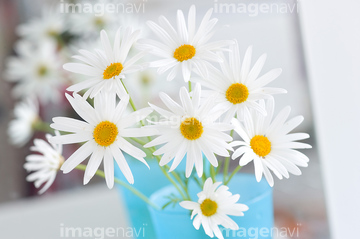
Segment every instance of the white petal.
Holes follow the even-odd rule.
[[[108,148],[105,150],[104,161],[104,170],[106,183],[109,189],[112,189],[114,184],[114,161],[113,156],[111,153],[110,148]]]
[[[93,151],[93,149],[95,145],[95,143],[91,141],[88,141],[73,153],[64,163],[61,168],[62,172],[66,174],[73,170],[73,169],[87,158]]]
[[[111,147],[112,151],[113,151],[113,155],[120,169],[129,183],[132,184],[134,183],[134,180],[133,175],[125,158],[122,152],[116,147]]]

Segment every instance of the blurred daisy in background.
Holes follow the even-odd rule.
[[[233,195],[228,191],[228,187],[220,184],[222,182],[217,182],[213,183],[212,179],[208,178],[204,184],[203,191],[197,194],[198,198],[198,202],[188,201],[184,201],[180,202],[180,206],[184,208],[192,211],[191,218],[192,220],[194,217],[193,224],[198,231],[201,224],[205,232],[210,237],[215,236],[220,239],[224,239],[219,226],[233,230],[238,230],[239,226],[228,216],[244,216],[243,212],[249,209],[247,205],[237,203],[240,197],[240,194]]]
[[[245,110],[244,118],[244,122],[240,122],[236,119],[231,120],[235,127],[235,131],[239,134],[243,141],[235,141],[230,144],[233,146],[241,146],[233,152],[232,159],[235,159],[241,156],[239,163],[241,167],[252,161],[254,162],[256,179],[259,183],[263,173],[270,186],[274,186],[274,181],[269,169],[280,179],[284,178],[289,178],[289,172],[295,175],[302,175],[298,166],[304,167],[308,167],[309,158],[295,149],[304,149],[311,148],[311,145],[304,143],[294,141],[306,139],[310,137],[307,133],[288,133],[301,124],[304,119],[302,116],[297,116],[287,121],[289,115],[291,110],[289,106],[284,108],[273,120],[274,106],[274,101],[272,98],[266,101],[266,106],[263,100],[259,103],[266,109],[267,115],[265,116],[258,112]]]
[[[45,7],[42,11],[42,15],[38,18],[34,18],[27,22],[18,26],[16,30],[18,35],[21,37],[38,43],[44,41],[49,41],[56,42],[59,40],[59,36],[63,34],[67,29],[67,25],[65,21],[65,14],[61,14],[57,9],[45,9]]]
[[[119,14],[111,13],[102,14],[93,12],[85,13],[87,12],[76,12],[69,15],[69,19],[68,17],[70,28],[69,26],[69,31],[73,34],[82,38],[97,37],[99,32],[102,30],[112,31],[113,29],[115,32],[119,25]],[[99,1],[81,1],[82,6],[86,6],[86,4],[91,4],[93,7],[97,4],[107,4],[113,1],[97,0]]]
[[[191,98],[185,87],[180,88],[180,97],[182,105],[178,104],[174,101],[165,93],[160,93],[160,98],[170,111],[161,108],[151,104],[150,105],[153,109],[161,115],[160,122],[151,122],[154,124],[147,127],[158,130],[159,136],[143,147],[150,147],[165,144],[155,151],[153,155],[163,155],[160,161],[160,166],[164,166],[174,159],[169,171],[173,171],[180,163],[186,154],[186,177],[190,177],[194,164],[198,176],[201,177],[203,173],[203,153],[207,159],[215,167],[219,166],[215,154],[226,157],[229,156],[228,150],[232,150],[228,143],[233,138],[224,132],[232,129],[232,125],[215,122],[221,116],[221,111],[217,112],[213,112],[214,103],[211,97],[200,106],[201,86],[197,83]]]
[[[99,32],[102,30],[106,30],[107,32],[116,31],[120,27],[124,28],[131,27],[135,30],[143,29],[143,25],[133,12],[130,13],[124,12],[119,13],[119,11],[123,10],[123,1],[107,0],[99,0],[97,1],[81,1],[83,8],[81,12],[79,8],[77,12],[76,12],[69,15],[69,23],[70,27],[69,31],[73,34],[81,38],[86,39],[93,37],[97,37]],[[114,6],[113,12],[110,10],[105,13],[97,12],[90,12],[86,13],[85,8],[86,4],[90,4],[93,6],[100,6],[99,3],[103,6]]]
[[[77,92],[86,89],[85,98],[89,96],[92,98],[101,91],[112,92],[116,92],[121,99],[128,94],[127,93],[123,85],[122,81],[126,76],[128,74],[143,70],[145,65],[136,65],[135,63],[143,57],[147,52],[142,51],[133,56],[131,59],[127,59],[130,49],[139,37],[140,31],[134,31],[130,28],[127,28],[121,37],[121,29],[119,28],[116,33],[113,45],[112,47],[106,31],[102,30],[100,36],[103,50],[95,49],[95,53],[85,50],[79,50],[80,55],[73,56],[73,58],[83,62],[81,63],[66,63],[63,68],[71,72],[81,74],[89,77],[89,79],[76,84],[69,87],[67,90]]]
[[[189,11],[187,25],[183,12],[178,9],[177,16],[177,26],[176,30],[164,16],[159,16],[159,25],[151,21],[146,22],[149,27],[157,36],[162,42],[147,39],[143,41],[143,46],[152,50],[149,52],[163,59],[151,62],[150,66],[158,68],[158,73],[161,74],[170,70],[169,74],[167,76],[167,80],[172,81],[177,75],[180,70],[182,73],[183,78],[187,83],[189,81],[193,67],[204,75],[207,75],[207,61],[217,62],[221,62],[222,58],[217,55],[215,52],[225,50],[222,48],[233,43],[233,41],[223,40],[224,41],[208,42],[214,33],[214,27],[218,21],[215,17],[211,19],[212,9],[208,10],[203,18],[197,30],[196,29],[196,10],[194,5],[192,5]]]
[[[259,76],[266,59],[266,54],[262,54],[251,69],[252,47],[248,48],[241,64],[238,43],[230,46],[229,57],[229,61],[227,62],[223,54],[224,61],[220,63],[221,71],[213,66],[209,66],[209,73],[208,77],[203,75],[201,79],[197,80],[203,85],[211,90],[204,90],[205,95],[211,95],[216,94],[218,106],[226,111],[224,121],[229,123],[234,116],[242,121],[244,118],[244,108],[253,109],[265,115],[267,111],[258,104],[259,99],[265,99],[270,97],[274,94],[286,93],[286,90],[279,88],[266,87],[266,85],[273,81],[280,75],[282,70],[279,68],[271,70],[260,77]]]
[[[102,161],[104,161],[104,165],[105,179],[108,187],[112,188],[114,184],[114,159],[130,184],[134,184],[134,178],[127,162],[123,154],[125,152],[143,163],[149,167],[144,158],[146,155],[143,151],[129,143],[124,137],[141,137],[148,136],[154,133],[152,129],[138,128],[128,128],[138,123],[145,118],[152,112],[152,108],[145,108],[124,116],[124,112],[129,102],[129,96],[126,96],[116,105],[116,94],[107,92],[109,93],[99,93],[94,99],[94,109],[84,98],[79,95],[74,93],[73,97],[67,94],[66,96],[71,105],[76,112],[86,122],[66,117],[54,117],[51,127],[57,130],[73,133],[50,138],[51,143],[65,144],[84,143],[81,147],[74,152],[64,163],[60,169],[66,174],[71,171],[89,156],[90,158],[84,176],[84,184],[87,184],[95,174]]]
[[[27,171],[32,173],[27,176],[26,180],[30,182],[34,182],[35,187],[38,188],[44,184],[43,188],[37,193],[42,194],[52,185],[61,166],[64,161],[62,154],[62,145],[52,144],[44,140],[40,139],[34,139],[34,146],[30,147],[30,150],[39,154],[31,154],[26,157],[26,162],[24,165],[24,167]],[[51,136],[50,134],[46,134],[46,139],[49,140]],[[56,130],[56,135],[61,135]]]
[[[35,124],[40,121],[39,112],[39,106],[37,101],[31,98],[24,99],[24,101],[17,103],[14,109],[14,114],[15,118],[9,123],[8,134],[10,143],[16,146],[21,147],[25,145],[29,141],[33,135],[35,128]]]
[[[41,45],[33,45],[31,42],[23,40],[18,42],[15,47],[15,50],[18,56],[9,57],[5,74],[6,80],[17,83],[12,92],[14,97],[18,98],[29,97],[37,97],[40,101],[42,103],[46,104],[50,102],[58,102],[61,98],[61,93],[60,95],[61,88],[65,83],[62,75],[63,71],[61,68],[62,60],[56,51],[56,45],[50,42],[45,42]]]

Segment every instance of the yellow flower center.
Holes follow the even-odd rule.
[[[196,50],[192,45],[184,44],[176,49],[174,53],[174,58],[181,62],[185,60],[188,60],[195,56]]]
[[[94,22],[95,26],[102,27],[106,24],[105,23],[103,19],[104,18],[98,17],[97,16],[94,20]]]
[[[54,38],[58,37],[59,34],[56,30],[50,29],[47,31],[47,35],[51,37],[55,37]]]
[[[217,210],[218,206],[216,202],[209,199],[206,199],[201,203],[200,208],[201,210],[203,215],[209,217],[215,214]]]
[[[191,117],[193,118],[188,118],[183,121],[180,126],[180,130],[182,134],[186,139],[191,140],[195,140],[201,137],[201,136],[203,132],[203,128],[202,123],[197,120],[198,119]]]
[[[48,70],[46,66],[41,66],[39,67],[37,72],[40,77],[45,76],[48,72]]]
[[[237,104],[242,103],[246,101],[249,95],[249,93],[248,89],[244,84],[238,83],[234,83],[227,89],[226,94],[226,99],[230,102],[234,104]]]
[[[250,142],[250,145],[252,149],[258,156],[263,157],[264,157],[270,153],[271,149],[271,143],[267,137],[261,135],[257,135],[253,137]]]
[[[120,63],[112,63],[112,64],[108,66],[105,70],[103,74],[103,78],[106,79],[110,79],[114,77],[119,75],[123,69],[123,65]]]
[[[118,130],[117,126],[113,123],[108,121],[101,121],[95,128],[93,134],[94,138],[96,142],[97,143],[102,146],[109,146],[115,141],[118,134]]]

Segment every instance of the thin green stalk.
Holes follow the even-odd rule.
[[[185,200],[190,199],[186,185],[184,185],[181,179],[177,173],[173,171],[171,173],[179,183],[183,190],[184,190],[185,194],[183,192],[178,186],[176,182],[170,176],[166,170],[170,170],[168,166],[161,167],[159,164],[159,166],[161,170],[168,179],[175,187],[179,192],[183,198]],[[159,163],[161,159],[160,156],[156,155],[156,157],[154,154],[154,156]],[[149,152],[153,153],[155,152],[155,148],[153,147],[148,149],[151,151]],[[184,195],[186,194],[187,196]]]
[[[214,182],[216,181],[216,177],[215,179],[216,174],[215,169],[213,165],[210,165],[210,174],[213,181]]]
[[[174,186],[179,192],[184,199],[186,200],[187,198],[185,195],[174,180],[173,180],[165,169],[159,165],[159,166],[161,170],[168,179]],[[183,183],[181,179],[177,174],[176,172],[171,172],[171,173],[181,185],[185,193],[188,195],[187,189],[185,185]],[[129,101],[133,111],[137,111],[137,109],[130,95],[129,96]],[[121,78],[121,82],[124,87],[125,91],[129,94],[129,93],[124,83]],[[159,163],[160,159],[159,156],[156,156],[156,157]],[[156,150],[154,149],[156,148],[152,147],[152,153]],[[144,126],[145,125],[143,121],[141,121],[142,126]],[[152,140],[151,137],[148,137],[149,142]],[[189,195],[188,197],[188,199],[190,199]],[[143,143],[142,145],[144,145]]]
[[[185,183],[184,185],[181,179],[178,174],[174,173],[176,172],[171,172],[171,173],[175,178],[177,180],[181,183],[181,186],[185,187]],[[148,142],[146,142],[136,138],[129,138],[132,140],[138,143],[143,146]],[[155,150],[152,146],[151,148],[146,149],[149,151],[150,151],[151,154],[156,151]],[[164,166],[166,170],[168,170],[171,168],[166,165]],[[186,191],[184,187],[184,189],[186,193],[187,192],[187,188]],[[161,158],[157,159],[160,160],[160,159]]]
[[[135,105],[131,97],[129,97],[129,102],[134,112],[135,111],[137,110]],[[121,82],[124,87],[125,90],[128,95],[129,93],[124,83],[123,84],[123,80],[121,78]]]
[[[225,182],[226,180],[229,168],[230,160],[230,156],[226,158],[224,163],[223,176],[223,181]],[[231,130],[230,135],[232,138],[233,136],[234,130]]]
[[[178,191],[183,199],[186,200],[187,198],[183,192],[179,187],[177,183],[174,180],[168,173],[164,168],[164,167],[159,166],[161,170],[163,173],[167,178],[174,186]],[[159,157],[156,157],[159,163],[160,160]]]
[[[51,128],[49,123],[45,122],[40,119],[39,119],[35,122],[34,122],[33,126],[32,126],[35,131],[40,131],[46,133],[54,134],[54,129]]]
[[[243,166],[238,165],[233,171],[229,177],[225,182],[224,180],[224,185],[226,185],[230,182],[233,177],[242,167]]]
[[[207,178],[204,172],[201,178],[202,178],[202,180],[203,184],[204,184]]]
[[[222,166],[223,161],[219,161],[218,164],[218,166],[215,171],[215,175],[218,175]]]
[[[146,203],[152,207],[157,210],[160,210],[160,208],[156,205],[150,201],[150,199],[143,194],[138,190],[132,186],[125,182],[115,177],[114,182],[124,187],[129,190],[135,195],[139,197],[141,199]],[[96,175],[100,177],[105,178],[105,173],[101,170],[97,170],[96,173]],[[87,166],[82,164],[78,164],[80,165],[76,166],[76,169],[80,170],[85,171]]]
[[[192,84],[190,80],[188,82],[188,87],[190,93],[192,90]]]
[[[146,144],[148,143],[144,141],[137,138],[131,137],[130,139],[143,146]]]

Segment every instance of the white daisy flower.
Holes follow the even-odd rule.
[[[269,98],[265,106],[264,101],[260,101],[261,105],[266,108],[267,117],[255,111],[250,112],[246,110],[243,124],[236,119],[231,122],[235,125],[235,130],[241,137],[245,141],[235,141],[230,145],[235,146],[241,146],[232,154],[232,160],[242,155],[238,165],[243,166],[254,160],[256,180],[260,181],[263,173],[270,186],[274,186],[274,181],[269,169],[280,179],[289,177],[289,172],[295,175],[301,175],[301,170],[296,166],[307,167],[309,161],[308,157],[293,149],[302,149],[311,148],[311,145],[294,141],[306,139],[310,136],[305,133],[289,133],[302,122],[304,118],[300,116],[295,117],[287,121],[289,115],[291,110],[289,106],[284,108],[273,120],[274,104],[274,100]]]
[[[87,184],[96,172],[103,159],[104,159],[104,164],[105,177],[108,188],[112,188],[114,183],[114,159],[119,166],[129,183],[133,184],[134,180],[133,176],[123,154],[125,152],[137,159],[149,167],[144,159],[146,155],[143,151],[134,146],[124,139],[124,137],[141,137],[148,136],[154,133],[152,129],[136,128],[128,128],[142,120],[152,112],[152,108],[145,108],[132,113],[126,117],[123,114],[129,102],[129,96],[125,96],[120,102],[116,104],[116,95],[113,93],[101,93],[94,97],[94,109],[84,98],[79,95],[74,93],[72,97],[66,94],[68,100],[77,113],[86,122],[66,117],[57,117],[53,118],[53,123],[49,126],[57,130],[74,133],[51,138],[50,142],[62,144],[85,143],[68,158],[60,168],[65,174],[70,172],[79,164],[91,155],[84,176],[84,184]]]
[[[56,52],[56,45],[50,42],[44,43],[35,47],[33,44],[28,41],[21,41],[16,44],[15,49],[18,55],[8,59],[5,75],[8,81],[17,83],[12,92],[15,98],[32,97],[36,96],[42,103],[46,104],[50,101],[56,103],[61,99],[60,88],[64,82],[62,74],[61,64],[61,60]]]
[[[36,154],[28,155],[26,158],[26,162],[23,167],[29,172],[34,172],[27,176],[26,180],[29,182],[34,182],[35,187],[38,188],[45,183],[44,187],[37,193],[42,194],[52,185],[61,166],[64,161],[62,154],[62,145],[50,144],[46,141],[41,139],[34,139],[34,145],[29,149],[42,155]],[[45,135],[48,141],[51,137],[50,134]],[[60,135],[58,131],[56,131],[55,134]]]
[[[229,124],[220,123],[214,122],[220,117],[221,113],[212,111],[214,105],[211,97],[204,104],[200,105],[201,88],[199,83],[196,85],[191,98],[185,87],[180,88],[181,106],[174,101],[166,93],[160,93],[160,98],[170,111],[161,108],[151,104],[149,105],[165,119],[158,122],[152,122],[155,124],[147,127],[153,128],[158,130],[160,136],[147,144],[143,147],[150,147],[165,144],[153,153],[155,155],[163,155],[160,161],[160,166],[167,164],[174,158],[170,171],[174,170],[182,160],[186,153],[187,156],[186,163],[186,177],[189,177],[195,164],[195,168],[199,177],[203,174],[203,153],[209,161],[215,168],[219,165],[214,153],[225,157],[229,156],[228,150],[233,150],[227,142],[231,141],[232,137],[222,131],[229,131],[233,127]]]
[[[147,24],[151,29],[160,39],[163,43],[156,41],[147,39],[143,46],[149,46],[152,50],[151,53],[164,59],[152,62],[149,66],[158,68],[158,73],[161,74],[171,69],[167,77],[169,81],[173,80],[180,69],[186,83],[190,78],[191,72],[194,68],[206,75],[207,73],[207,66],[208,61],[219,62],[223,60],[214,52],[223,50],[222,47],[233,44],[233,41],[224,41],[208,42],[214,33],[213,29],[217,22],[216,18],[211,19],[211,16],[213,9],[211,9],[205,14],[196,32],[196,10],[194,5],[192,5],[189,11],[187,25],[183,12],[178,9],[177,16],[177,26],[176,31],[164,16],[159,16],[159,25],[149,20]]]
[[[203,76],[203,79],[200,79],[200,83],[204,86],[210,89],[206,94],[217,94],[218,107],[222,108],[226,112],[224,121],[229,123],[236,114],[237,118],[243,120],[244,108],[253,109],[265,115],[266,114],[265,110],[258,104],[258,100],[272,97],[273,94],[286,93],[286,90],[279,88],[266,87],[266,85],[276,79],[280,75],[282,70],[280,68],[274,69],[259,77],[259,75],[266,59],[266,54],[262,55],[256,62],[252,68],[250,68],[251,64],[252,46],[249,47],[246,52],[242,64],[240,62],[240,56],[237,41],[235,45],[230,46],[229,59],[228,63],[224,58],[224,61],[220,63],[221,71],[220,71],[213,66],[209,66],[209,77]]]
[[[29,141],[33,135],[34,131],[34,125],[40,120],[39,113],[39,106],[37,101],[33,99],[29,98],[19,103],[15,106],[14,113],[15,119],[9,123],[8,134],[11,145],[12,144],[20,147],[25,145]]]
[[[34,42],[49,41],[56,42],[56,38],[58,37],[67,30],[64,17],[65,15],[56,10],[43,9],[41,17],[32,19],[26,23],[19,25],[16,30],[19,36],[25,38]]]
[[[180,202],[180,206],[184,208],[192,211],[191,220],[195,216],[193,223],[194,227],[198,230],[201,224],[206,234],[212,238],[214,235],[218,238],[223,239],[222,231],[219,229],[219,225],[232,230],[238,230],[239,226],[228,216],[244,216],[243,212],[249,209],[247,205],[237,203],[240,197],[240,194],[233,195],[228,191],[228,187],[220,184],[222,182],[217,182],[213,183],[212,179],[208,178],[205,182],[203,190],[197,194],[199,202],[187,201]]]
[[[78,92],[84,89],[88,89],[84,97],[90,96],[92,98],[101,91],[104,90],[110,92],[116,92],[120,98],[125,97],[127,93],[120,80],[125,78],[127,74],[142,70],[144,67],[140,65],[135,65],[136,62],[143,57],[146,53],[143,51],[137,54],[128,60],[127,57],[130,49],[137,40],[140,33],[140,31],[135,31],[133,32],[131,28],[127,28],[123,36],[121,38],[121,29],[119,28],[116,33],[113,48],[111,45],[107,33],[103,30],[100,35],[102,44],[103,50],[95,49],[95,53],[92,53],[86,50],[79,50],[80,55],[73,56],[73,58],[78,59],[84,63],[66,63],[63,68],[69,71],[90,77],[89,79],[71,86],[66,90]]]

